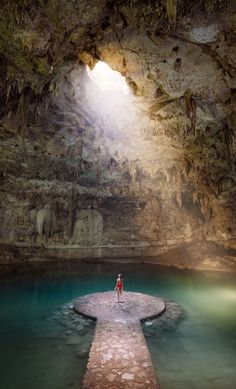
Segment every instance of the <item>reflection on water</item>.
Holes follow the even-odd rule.
[[[26,273],[22,276],[2,276],[0,288],[1,298],[0,323],[0,387],[6,389],[24,388],[47,389],[80,388],[87,361],[87,358],[78,358],[78,351],[85,345],[68,341],[68,336],[72,337],[70,330],[51,318],[53,313],[77,297],[89,293],[113,290],[117,273],[122,272],[125,276],[124,283],[127,290],[147,293],[172,299],[182,306],[186,313],[186,317],[179,325],[175,331],[169,329],[152,335],[147,338],[154,365],[157,370],[162,389],[219,388],[234,389],[236,385],[236,295],[235,276],[228,274],[183,271],[149,265],[99,264],[70,265],[66,264],[64,269],[54,267],[50,270],[36,272],[32,274]],[[94,333],[90,330],[82,337],[88,343]]]

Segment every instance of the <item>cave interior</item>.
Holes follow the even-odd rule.
[[[236,137],[236,93],[236,18],[234,1],[202,0],[195,2],[188,0],[116,0],[75,0],[20,0],[16,1],[2,0],[0,12],[0,181],[0,260],[2,264],[26,261],[94,258],[137,258],[163,264],[195,269],[236,270]]]

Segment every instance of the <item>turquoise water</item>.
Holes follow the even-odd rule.
[[[64,264],[60,267],[53,265],[47,271],[40,268],[32,273],[29,269],[22,274],[1,275],[0,290],[1,299],[0,320],[0,389],[7,389],[42,389],[59,389],[80,387],[87,362],[86,358],[79,359],[77,355],[80,345],[69,343],[66,329],[52,319],[53,313],[79,296],[90,293],[110,290],[114,288],[117,273],[122,272],[125,277],[125,289],[132,291],[137,291],[172,299],[182,306],[185,312],[185,318],[174,331],[165,331],[161,334],[146,338],[162,389],[189,389],[199,388],[216,389],[224,387],[224,389],[234,389],[236,384],[236,287],[234,275],[218,273],[202,273],[177,270],[142,264],[96,264],[88,263],[79,265]],[[87,343],[92,338],[93,328],[85,336]]]

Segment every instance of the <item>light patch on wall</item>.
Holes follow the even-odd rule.
[[[113,70],[105,63],[99,60],[91,71],[87,65],[87,69],[88,75],[93,82],[95,82],[102,91],[110,90],[114,90],[114,91],[123,93],[126,95],[130,94],[129,93],[129,88],[124,77],[118,72]]]

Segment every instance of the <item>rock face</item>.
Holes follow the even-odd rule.
[[[119,256],[164,256],[168,265],[168,254],[181,247],[189,249],[184,263],[195,268],[201,258],[201,268],[231,269],[235,267],[236,232],[235,123],[236,54],[235,49],[235,2],[215,0],[199,1],[196,9],[190,1],[116,1],[76,1],[54,0],[36,2],[28,0],[16,3],[4,1],[0,13],[0,68],[1,102],[0,106],[1,166],[0,219],[1,262],[15,262],[19,256],[34,259],[51,257],[64,258]],[[130,91],[126,94],[116,85],[114,90],[99,87],[91,76],[91,71],[100,60],[124,76]],[[172,257],[171,264],[179,265],[179,260]]]

